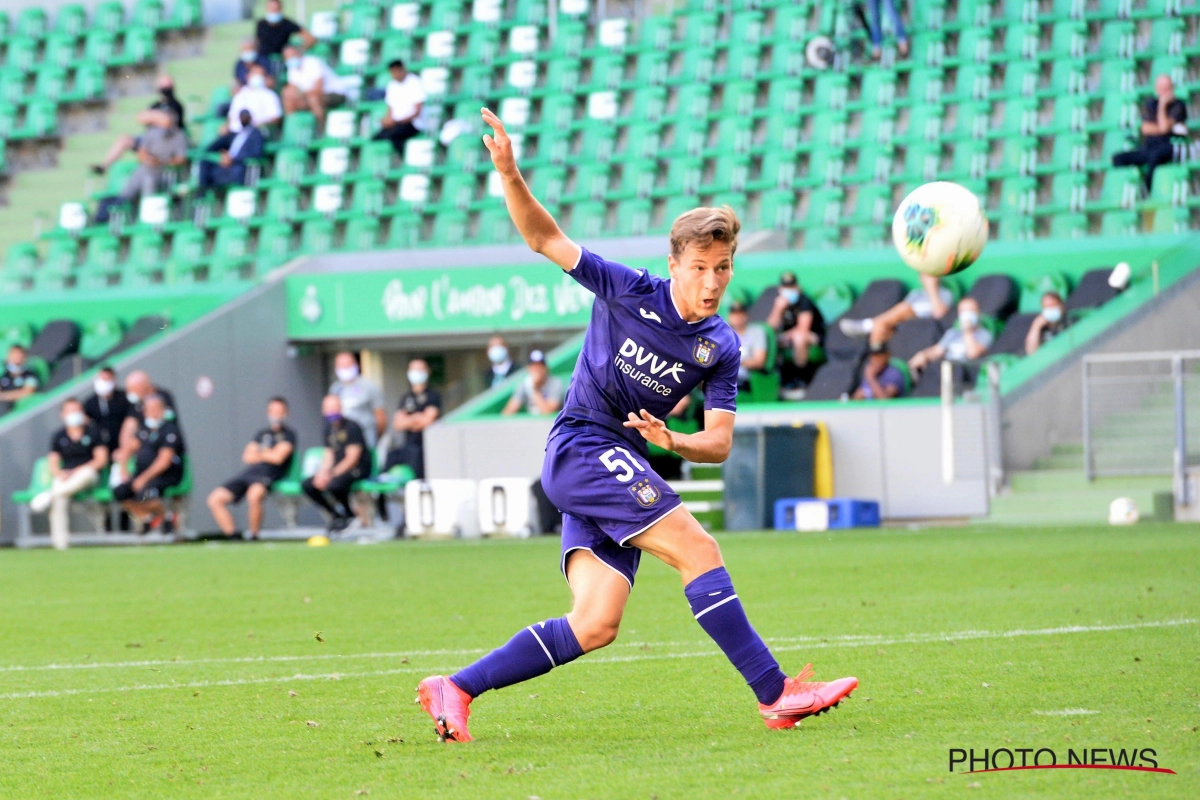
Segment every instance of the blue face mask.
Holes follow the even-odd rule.
[[[299,58],[291,58],[286,61],[285,64],[288,70],[293,71],[300,69],[302,65],[302,60]]]
[[[791,288],[787,289],[783,289],[781,293],[788,303],[789,304],[793,304],[797,303],[800,297],[800,292],[798,289]]]
[[[6,365],[7,370],[12,373],[17,374],[21,374],[24,370],[24,365],[12,362],[8,362]]]
[[[244,51],[239,56],[241,61],[247,63],[251,63],[255,61],[257,57],[256,51]]]
[[[146,417],[144,421],[147,429],[152,431],[156,430],[160,427],[162,423],[162,419],[157,419]]]
[[[280,12],[268,12],[263,16],[267,22],[271,24],[278,24],[283,18],[283,14]]]
[[[323,414],[325,420],[328,424],[333,425],[339,423],[342,419],[342,413]]]
[[[968,310],[961,312],[960,316],[961,322],[966,326],[973,327],[978,325],[979,317],[977,313],[973,311]]]
[[[1048,322],[1052,324],[1059,322],[1062,318],[1062,310],[1058,305],[1043,308],[1042,315],[1046,320]]]

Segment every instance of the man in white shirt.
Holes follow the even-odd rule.
[[[267,85],[266,71],[259,64],[252,64],[248,70],[247,83],[233,96],[228,114],[228,132],[237,133],[242,130],[241,111],[246,109],[250,113],[252,124],[260,129],[278,122],[283,112],[279,97]]]
[[[287,82],[282,91],[283,106],[286,114],[307,110],[313,112],[319,131],[324,129],[326,110],[344,103],[346,99],[346,88],[344,79],[331,69],[325,61],[313,55],[305,55],[297,46],[289,45],[283,51],[287,73]]]
[[[426,93],[418,76],[409,72],[402,61],[397,59],[389,63],[388,68],[392,79],[387,85],[385,99],[387,111],[382,121],[382,128],[372,139],[377,140],[386,140],[391,142],[397,154],[403,156],[404,147],[406,142],[420,133],[416,123],[427,97]]]

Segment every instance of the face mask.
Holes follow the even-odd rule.
[[[160,427],[162,423],[162,419],[157,419],[146,417],[144,421],[147,429],[152,431],[156,430]]]
[[[257,55],[255,51],[245,51],[240,54],[240,60],[245,63],[253,63],[256,59],[256,55]]]
[[[428,381],[429,373],[422,370],[409,370],[407,373],[407,377],[410,385],[423,385]]]
[[[297,58],[293,58],[287,60],[285,64],[288,70],[292,70],[292,71],[300,69],[301,65],[301,59]]]
[[[24,365],[11,362],[7,362],[6,366],[9,372],[16,374],[21,374],[24,370]]]
[[[239,119],[244,129],[252,126],[253,121],[252,117],[248,114],[243,114],[239,115]]]
[[[508,350],[502,345],[494,345],[488,348],[487,354],[490,362],[497,365],[504,363],[508,358]]]
[[[283,417],[277,417],[269,416],[268,419],[269,425],[274,428],[282,427],[287,418]]]
[[[265,77],[259,74],[249,76],[248,81],[247,80],[248,85],[254,88],[261,88],[265,87]]]
[[[271,24],[278,24],[282,19],[284,15],[280,12],[266,12],[265,17],[266,21]]]
[[[781,294],[789,304],[795,304],[800,299],[800,292],[796,289],[784,289]]]
[[[961,311],[960,318],[964,325],[973,327],[977,325],[979,321],[979,316],[975,311]]]
[[[128,401],[132,404],[136,404],[141,400],[140,395],[135,392],[127,391],[126,393]]]
[[[1042,309],[1042,316],[1050,323],[1058,323],[1062,318],[1062,309],[1056,305]]]
[[[339,423],[342,419],[342,413],[332,413],[323,415],[326,422],[332,425]]]
[[[353,381],[358,377],[359,372],[357,367],[351,366],[352,367],[338,368],[334,371],[339,381],[346,383]]]
[[[98,378],[95,379],[93,384],[96,394],[102,396],[107,396],[111,395],[115,387],[115,385],[113,381]]]
[[[65,425],[68,427],[82,427],[85,423],[86,419],[84,413],[76,411],[67,413],[64,418]]]
[[[174,91],[172,87],[166,87],[161,89],[160,90],[160,94],[164,97],[169,99],[169,98],[173,97]]]

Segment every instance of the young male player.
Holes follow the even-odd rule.
[[[853,676],[827,683],[810,681],[811,665],[789,680],[747,619],[723,562],[717,543],[682,505],[678,495],[647,465],[647,440],[693,462],[718,463],[726,459],[731,448],[740,352],[737,335],[716,313],[731,277],[740,223],[730,208],[697,208],[676,218],[670,234],[669,281],[600,258],[570,240],[530,192],[517,167],[509,138],[497,116],[485,108],[482,116],[494,131],[483,140],[502,179],[509,214],[527,243],[596,295],[583,347],[563,407],[548,438],[541,482],[548,497],[563,513],[561,566],[575,599],[570,614],[530,625],[500,648],[450,677],[433,676],[419,683],[417,701],[434,720],[439,739],[468,742],[469,703],[484,692],[534,678],[614,641],[643,550],[679,571],[694,616],[747,681],[759,701],[759,712],[769,729],[794,728],[802,719],[835,706],[858,686]],[[668,430],[663,420],[678,401],[702,383],[705,397],[704,431],[687,435]]]

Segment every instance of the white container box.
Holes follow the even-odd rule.
[[[415,536],[478,538],[480,534],[476,504],[478,488],[475,481],[459,479],[442,479],[427,481],[410,481],[405,488],[405,522],[407,535]]]

